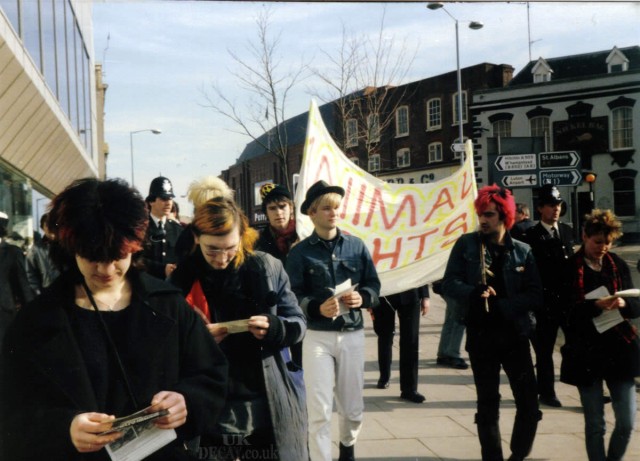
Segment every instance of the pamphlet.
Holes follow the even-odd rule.
[[[123,436],[106,446],[106,450],[113,461],[138,461],[143,459],[155,452],[172,441],[177,437],[175,430],[161,429],[155,426],[154,421],[159,418],[168,414],[168,410],[163,410],[149,413],[150,406],[133,414],[114,420],[112,428],[108,431],[103,432],[101,435],[113,432],[123,432]]]
[[[249,331],[249,324],[248,326],[249,319],[242,319],[238,320],[230,321],[226,322],[222,322],[215,324],[219,327],[223,327],[227,328],[227,333],[230,334],[240,333],[244,332]]]
[[[604,311],[592,320],[597,331],[601,334],[624,321],[624,319],[620,313],[619,309],[614,309],[612,310]],[[610,295],[608,290],[605,286],[601,286],[586,294],[585,295],[585,299],[592,300],[606,299],[607,300],[612,299],[617,296],[623,296],[620,294],[625,292],[617,292],[613,295]],[[633,290],[624,290],[628,292]]]
[[[351,293],[357,288],[358,284],[351,285],[351,279],[347,279],[342,283],[336,286],[334,294],[330,299],[338,299],[347,294]],[[342,301],[339,301],[339,311],[338,315],[348,314],[350,310]],[[338,317],[337,316],[332,318],[334,319]]]

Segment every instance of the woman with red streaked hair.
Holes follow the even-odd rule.
[[[137,437],[131,428],[115,432],[108,432],[115,417],[125,416],[150,406],[156,411],[167,412],[142,432],[164,438],[161,448],[145,460],[187,460],[186,443],[207,432],[223,405],[226,385],[226,360],[200,320],[173,286],[138,271],[132,266],[132,254],[141,249],[148,220],[143,200],[139,193],[120,180],[82,179],[71,184],[53,200],[47,224],[54,235],[54,259],[63,271],[59,278],[31,303],[21,310],[9,330],[4,344],[0,373],[3,378],[0,399],[2,410],[2,459],[109,460],[108,450]]]
[[[499,422],[499,413],[501,397],[499,390],[501,367],[507,375],[516,405],[516,413],[510,443],[511,454],[508,461],[522,461],[528,456],[532,448],[541,414],[538,404],[536,382],[529,342],[534,331],[533,314],[542,304],[542,285],[530,246],[511,238],[508,231],[515,221],[515,202],[509,190],[493,185],[481,188],[475,201],[475,207],[479,221],[478,231],[461,235],[452,248],[443,279],[442,290],[444,295],[453,299],[465,309],[465,322],[467,329],[466,349],[469,354],[477,395],[477,411],[475,418],[483,461],[504,461]]]

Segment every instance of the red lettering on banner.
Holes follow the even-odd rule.
[[[376,237],[373,241],[373,246],[372,259],[375,266],[377,267],[379,261],[386,259],[392,259],[390,269],[393,269],[397,267],[401,249],[401,238],[397,238],[396,241],[395,250],[391,252],[385,253],[381,253],[381,239]]]
[[[462,192],[461,199],[465,199],[468,194],[473,190],[473,181],[468,182],[468,173],[466,170],[463,175],[463,179]]]
[[[361,184],[359,193],[356,199],[356,209],[353,216],[352,223],[354,226],[359,224],[362,206],[365,196],[367,185],[365,184]]]
[[[325,180],[331,185],[334,185],[333,180],[331,172],[331,165],[329,159],[326,155],[322,155],[320,159],[315,178],[312,182],[311,185],[320,180],[326,178]],[[326,170],[326,175],[323,176],[323,169]]]
[[[351,192],[353,181],[352,177],[348,178],[347,186],[345,189],[345,195],[342,201],[342,209],[340,213],[340,219],[344,219],[346,215],[346,212]]]
[[[410,207],[409,226],[416,226],[416,207],[413,195],[407,194],[404,198],[391,222],[388,221],[385,203],[382,199],[382,191],[376,188],[374,191],[365,226],[370,228],[375,211],[376,205],[379,204],[380,210],[385,229],[393,228],[400,217],[404,208],[408,205]]]
[[[429,213],[425,218],[423,222],[427,222],[431,217],[434,212],[439,208],[443,206],[448,205],[452,211],[454,208],[454,204],[452,199],[448,188],[443,188],[440,192],[437,199],[435,204]]]
[[[419,239],[419,246],[418,251],[416,255],[415,260],[422,258],[425,246],[425,241],[427,237],[438,232],[439,228],[434,228],[422,234],[411,236],[408,237],[408,240]]]
[[[444,248],[454,243],[462,234],[466,233],[468,228],[467,217],[467,213],[465,212],[458,216],[448,223],[443,232],[443,236],[449,236],[455,233],[457,235],[455,238],[447,240],[441,244],[441,248]],[[463,221],[460,223],[453,227],[458,221]],[[461,230],[460,233],[456,231]]]

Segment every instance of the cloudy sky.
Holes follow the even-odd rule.
[[[95,1],[93,9],[95,60],[103,65],[104,80],[108,85],[105,111],[106,139],[110,147],[107,176],[131,179],[130,131],[160,129],[161,135],[142,132],[133,135],[135,182],[144,195],[152,178],[161,174],[172,179],[177,196],[184,195],[190,181],[208,174],[216,175],[234,163],[250,139],[233,132],[237,127],[231,122],[207,108],[204,94],[215,84],[242,108],[248,95],[231,76],[235,66],[229,55],[229,50],[246,58],[247,43],[256,42],[255,18],[265,6],[263,2],[115,1]],[[462,67],[484,62],[513,65],[517,73],[529,61],[529,51],[534,60],[540,56],[548,58],[636,45],[640,45],[640,2],[552,2],[511,3],[460,2],[447,5],[447,11],[460,21],[460,58]],[[283,72],[294,68],[303,60],[317,67],[326,64],[321,51],[333,52],[340,46],[343,25],[349,32],[359,36],[375,35],[385,10],[385,38],[398,46],[404,42],[408,55],[415,56],[410,72],[404,80],[394,83],[405,83],[455,70],[455,22],[444,12],[425,9],[426,3],[301,3],[271,3],[270,31],[281,36],[278,54]],[[308,110],[312,88],[322,92],[323,87],[311,77],[300,84],[292,94],[285,116],[290,117]],[[465,27],[470,20],[484,22],[484,29],[474,31]],[[184,198],[178,198],[183,214],[190,214],[191,208]]]

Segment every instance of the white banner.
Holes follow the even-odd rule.
[[[313,225],[309,217],[299,211],[309,187],[319,180],[343,187],[346,191],[340,207],[338,227],[344,232],[360,237],[365,243],[370,251],[382,283],[381,295],[389,295],[430,283],[442,277],[452,245],[463,234],[477,229],[477,218],[473,204],[477,192],[473,167],[472,143],[468,140],[465,146],[466,160],[462,168],[457,169],[451,176],[428,184],[389,184],[369,174],[357,166],[344,155],[332,139],[321,118],[317,103],[313,100],[310,107],[305,145],[300,176],[295,198],[296,207],[297,231],[301,239],[313,233]]]

